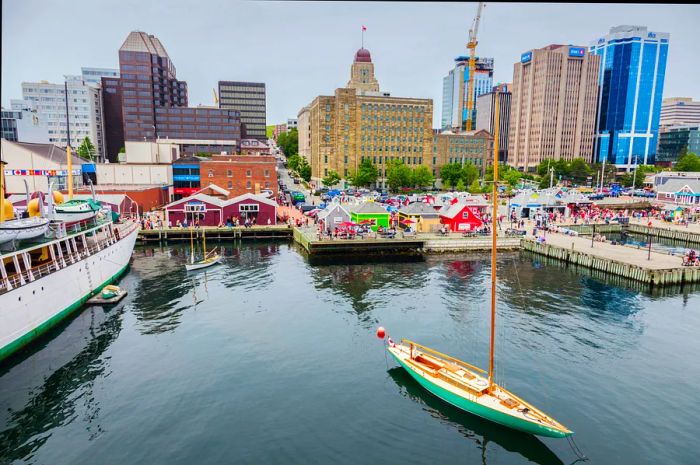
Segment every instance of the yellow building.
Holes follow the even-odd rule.
[[[345,88],[337,88],[333,96],[318,96],[299,112],[299,132],[306,131],[309,139],[300,140],[300,151],[308,160],[312,169],[312,184],[319,187],[321,179],[333,170],[345,179],[356,170],[365,158],[370,159],[379,170],[378,187],[384,187],[387,163],[392,160],[401,160],[409,167],[425,164],[432,170],[432,128],[433,108],[432,99],[390,97],[389,93],[381,92],[374,74],[374,68],[369,51],[361,47],[355,55],[350,80]]]

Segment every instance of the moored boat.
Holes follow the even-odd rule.
[[[91,199],[81,200],[73,199],[55,206],[52,218],[66,222],[68,225],[93,218],[95,217],[102,207],[99,203]]]
[[[12,241],[18,241],[31,239],[43,236],[49,228],[49,219],[40,217],[30,217],[0,222],[0,245]]]

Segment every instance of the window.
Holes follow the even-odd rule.
[[[252,177],[252,170],[248,169],[247,171],[246,169],[246,177]],[[247,182],[250,183],[250,182],[251,181]]]
[[[264,172],[264,177],[268,178],[270,177],[270,173],[268,169],[265,169]]]
[[[214,171],[213,169],[209,169],[208,172],[208,177],[210,178],[214,177]]]
[[[190,202],[185,204],[184,209],[186,213],[193,212],[206,212],[206,206],[204,203],[198,202]]]
[[[252,184],[250,180],[246,182],[246,187],[247,189],[251,189],[252,188]]]
[[[233,185],[232,181],[228,181],[227,185],[228,189],[230,189],[234,186]]]
[[[230,170],[227,170],[227,177],[232,177],[232,170],[228,169]],[[230,181],[229,184],[231,184]]]

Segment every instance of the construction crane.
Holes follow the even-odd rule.
[[[214,103],[218,106],[219,104],[219,100],[215,89],[213,87],[212,90],[214,99]]]
[[[468,132],[472,130],[472,121],[474,113],[475,104],[474,93],[475,61],[475,50],[478,42],[477,39],[478,32],[481,16],[485,3],[479,1],[476,14],[469,32],[469,41],[467,44],[467,48],[469,51],[469,73],[466,96],[465,97],[466,102],[465,106],[466,116],[465,128]]]

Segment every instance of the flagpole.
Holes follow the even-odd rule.
[[[364,48],[364,26],[362,26],[361,31],[361,37],[362,39],[361,38],[362,47],[360,48]]]

